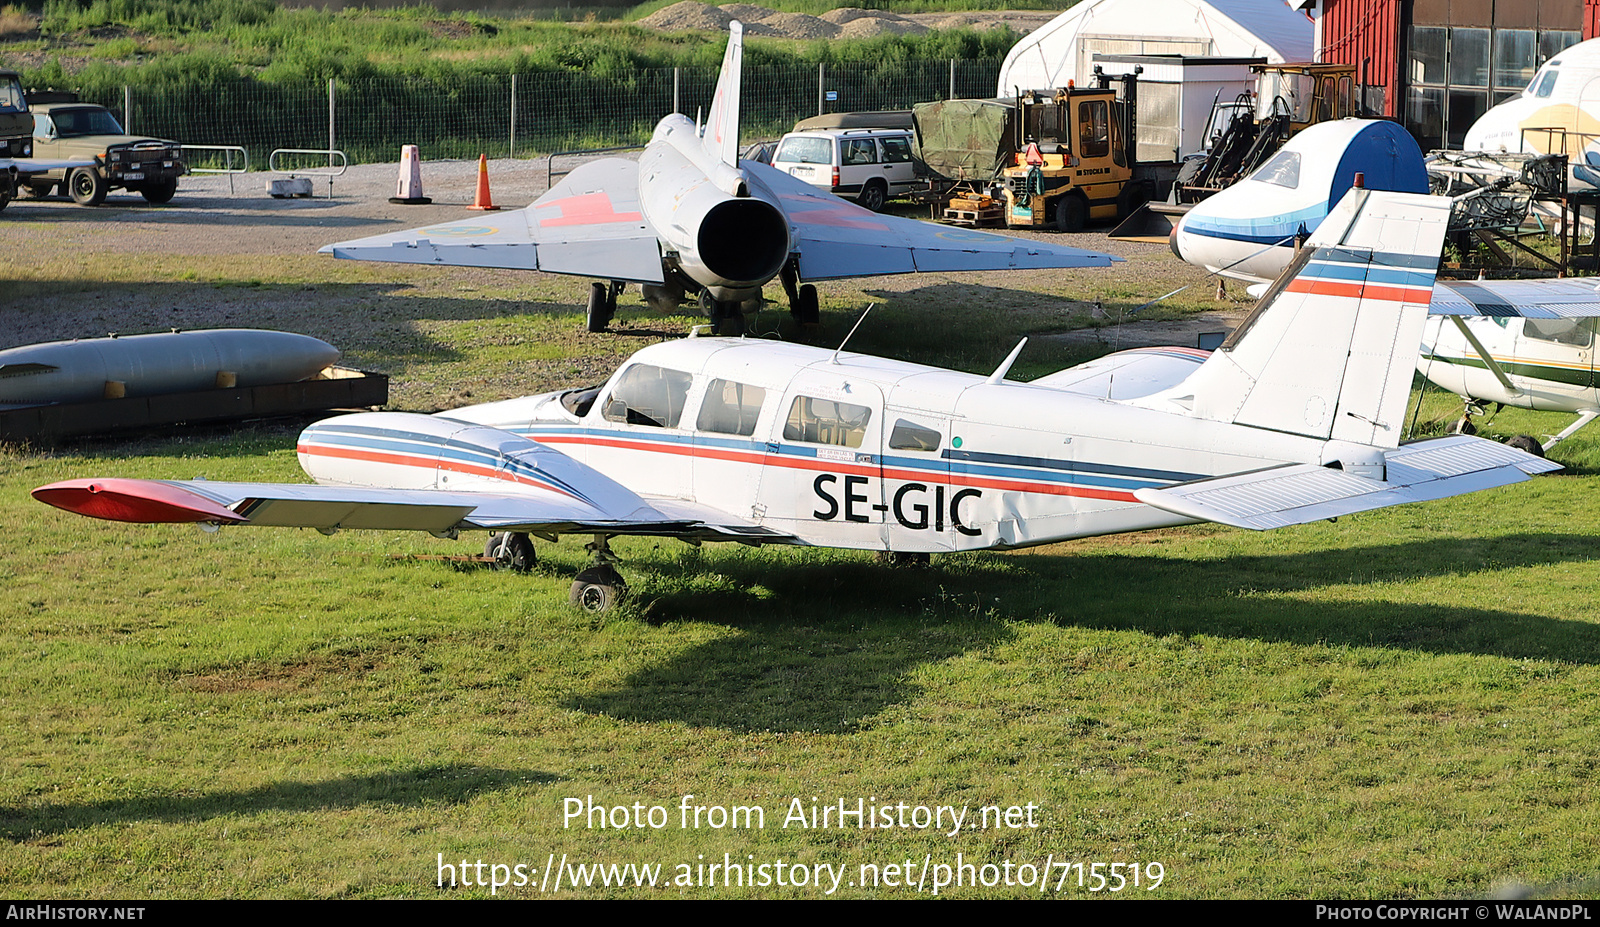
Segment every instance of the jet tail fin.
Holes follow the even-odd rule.
[[[704,127],[703,146],[712,157],[730,166],[737,167],[738,155],[743,26],[737,19],[729,23],[730,35],[709,115]]]
[[[1319,438],[1382,447],[1397,447],[1450,209],[1449,199],[1354,188],[1344,197],[1232,336],[1191,376],[1164,397],[1189,407],[1198,417]]]

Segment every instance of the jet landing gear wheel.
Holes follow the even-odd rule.
[[[618,297],[626,284],[620,281],[613,281],[608,284],[596,282],[592,284],[586,310],[586,327],[588,332],[597,333],[605,331],[615,314]]]
[[[791,308],[791,317],[801,325],[818,325],[820,321],[820,312],[817,291],[814,284],[805,284],[799,287]]]
[[[722,301],[714,299],[708,290],[701,290],[700,306],[711,323],[716,334],[727,336],[737,336],[745,333],[745,322],[740,303],[736,301]]]
[[[494,559],[494,569],[507,570],[522,573],[530,572],[537,560],[533,544],[527,534],[519,532],[505,532],[491,534],[485,547],[484,556]]]
[[[577,574],[571,587],[569,598],[571,604],[589,612],[602,612],[613,608],[627,593],[626,583],[618,572],[608,564],[586,569]]]

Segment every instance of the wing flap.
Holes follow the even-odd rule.
[[[1385,454],[1385,480],[1377,480],[1314,464],[1291,464],[1155,489],[1138,489],[1134,494],[1141,502],[1187,517],[1254,530],[1267,530],[1412,502],[1432,500],[1520,482],[1534,474],[1560,469],[1559,465],[1484,439],[1459,436],[1409,444]]]

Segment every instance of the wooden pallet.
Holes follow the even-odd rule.
[[[1003,206],[995,205],[986,208],[974,209],[965,209],[953,207],[946,208],[943,214],[942,221],[949,224],[973,227],[982,227],[1003,224]]]

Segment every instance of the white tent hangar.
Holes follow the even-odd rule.
[[[1165,55],[1264,58],[1271,63],[1312,61],[1314,50],[1312,21],[1280,0],[1084,0],[1018,42],[1007,55],[1000,72],[997,96],[1012,96],[1017,89],[1040,90],[1066,86],[1069,78],[1085,86],[1093,70],[1093,56]]]

